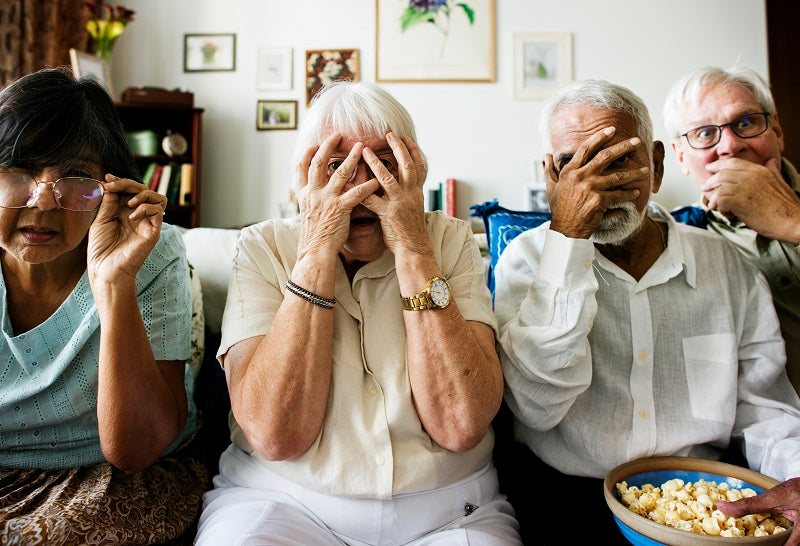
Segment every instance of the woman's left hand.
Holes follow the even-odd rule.
[[[122,276],[134,278],[159,238],[163,216],[167,203],[166,197],[149,189],[144,185],[129,179],[120,178],[106,173],[104,188],[105,192],[96,217],[89,230],[87,257],[87,263],[90,279],[101,279],[112,284]]]
[[[420,150],[414,142],[407,138],[402,140],[391,132],[386,135],[386,139],[398,163],[398,177],[392,176],[371,148],[364,148],[362,156],[376,177],[384,192],[381,197],[376,194],[370,195],[362,203],[379,216],[385,242],[390,251],[397,257],[400,251],[405,250],[427,255],[431,253],[430,240],[427,234],[424,216],[424,201],[422,188],[426,177],[426,168]]]

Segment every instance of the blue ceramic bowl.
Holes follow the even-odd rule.
[[[604,484],[604,493],[606,500],[623,535],[634,546],[655,546],[663,544],[681,546],[732,544],[760,544],[781,545],[788,539],[790,532],[764,537],[745,537],[729,538],[703,535],[680,530],[654,522],[629,510],[621,501],[616,490],[616,484],[625,480],[629,486],[641,486],[648,483],[658,486],[671,479],[679,478],[687,482],[695,482],[701,479],[719,484],[724,482],[734,489],[750,488],[759,493],[778,484],[775,480],[757,472],[741,467],[715,461],[686,457],[652,457],[632,461],[616,467],[606,476]]]

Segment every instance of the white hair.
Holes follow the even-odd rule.
[[[400,138],[407,137],[417,144],[416,133],[412,119],[406,109],[389,93],[377,85],[369,82],[337,81],[326,85],[316,94],[299,130],[293,155],[293,164],[296,165],[310,147],[318,145],[329,135],[334,132],[350,138],[367,138],[377,136],[383,138],[390,131]]]
[[[604,109],[619,113],[630,115],[635,123],[637,136],[641,139],[648,157],[652,164],[653,127],[649,112],[642,99],[627,88],[602,80],[593,80],[589,79],[571,84],[562,89],[544,108],[540,120],[540,131],[545,153],[552,153],[552,143],[550,139],[550,133],[552,118],[562,107],[580,105],[598,109]]]
[[[681,112],[686,103],[695,103],[704,89],[720,85],[738,85],[750,92],[755,100],[764,111],[772,114],[776,112],[775,103],[769,85],[761,76],[752,69],[740,66],[736,66],[727,69],[712,67],[701,68],[682,76],[671,88],[664,103],[663,116],[666,130],[669,138],[680,138],[680,122]]]

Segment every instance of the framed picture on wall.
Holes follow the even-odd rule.
[[[550,208],[545,186],[536,184],[538,185],[526,185],[525,187],[524,202],[528,211],[545,212],[549,212]]]
[[[106,60],[99,58],[94,55],[78,51],[71,47],[69,50],[71,65],[73,73],[76,78],[88,77],[96,80],[104,86],[108,91],[110,96],[114,97],[113,89],[111,81],[109,66]]]
[[[259,100],[257,104],[257,130],[297,129],[297,112],[298,102],[295,100]]]
[[[376,80],[381,82],[495,82],[495,0],[474,0],[429,2],[389,0],[376,0]]]
[[[236,45],[236,34],[184,34],[184,72],[223,71],[235,71]]]
[[[513,55],[514,91],[514,99],[541,99],[550,97],[561,87],[572,81],[572,37],[570,33],[515,33],[513,37],[514,45]]]
[[[324,85],[332,81],[343,80],[360,81],[359,49],[345,49],[343,50],[306,50],[306,105],[310,105],[312,98]]]
[[[257,56],[257,89],[262,90],[290,90],[292,87],[292,48],[259,48]]]

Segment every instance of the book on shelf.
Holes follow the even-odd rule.
[[[427,211],[433,211],[440,210],[440,189],[437,187],[428,189]]]
[[[162,167],[161,175],[159,180],[158,187],[156,191],[164,196],[168,196],[169,186],[170,181],[172,174],[172,164],[168,163]]]
[[[181,166],[176,162],[171,163],[171,174],[167,192],[168,204],[177,204],[179,197],[179,191],[181,180]]]
[[[191,201],[192,178],[193,174],[193,164],[189,163],[184,163],[181,165],[178,204],[183,205],[189,205]]]
[[[445,198],[444,199],[444,206],[443,210],[449,215],[456,218],[456,180],[453,178],[448,178],[444,187]]]
[[[142,177],[142,182],[144,185],[149,187],[154,173],[158,163],[152,162],[147,165],[147,166]]]
[[[163,169],[163,165],[157,164],[148,185],[151,191],[157,191],[159,185],[160,179]]]

